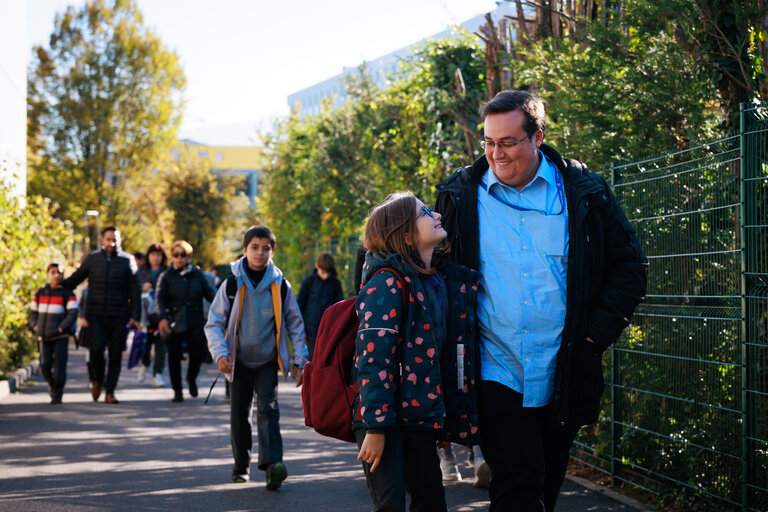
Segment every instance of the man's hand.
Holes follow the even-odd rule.
[[[223,373],[228,374],[232,372],[232,360],[230,356],[222,356],[217,360],[217,364],[219,371]]]
[[[80,318],[81,326],[82,327],[87,328],[89,325],[88,321],[84,318],[82,318],[81,320]]]
[[[167,319],[161,319],[159,322],[158,326],[158,330],[159,330],[161,334],[165,334],[169,329],[169,325]]]
[[[147,282],[143,284],[142,290],[143,292],[147,292],[153,289],[151,283]]]
[[[134,330],[139,330],[140,328],[140,324],[134,319],[130,319],[129,322],[129,327]]]
[[[300,368],[296,366],[293,366],[291,370],[291,376],[293,381],[296,382],[296,387],[300,387],[303,383],[303,369]]]
[[[371,473],[377,468],[380,462],[385,444],[385,434],[375,433],[367,433],[361,447],[357,459],[362,460],[369,464]]]
[[[584,338],[589,342],[593,344],[595,344],[594,340],[589,337]]]

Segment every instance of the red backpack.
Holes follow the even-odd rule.
[[[348,383],[355,357],[355,340],[358,331],[359,323],[355,308],[356,296],[338,302],[326,309],[322,316],[315,345],[313,360],[305,364],[303,376],[302,401],[306,426],[312,427],[322,435],[350,442],[356,442],[351,429],[352,423],[352,406],[359,392],[357,381]],[[409,287],[401,274],[392,268],[385,267],[375,272],[389,271],[395,274],[403,285],[402,308],[406,316],[410,295]]]

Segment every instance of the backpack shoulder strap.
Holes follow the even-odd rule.
[[[281,297],[282,293],[282,289],[285,284],[284,278],[280,286],[273,282],[270,285],[270,290],[274,312],[275,328],[275,334],[277,353],[277,361],[280,372],[287,377],[287,374],[282,364],[282,360],[280,354],[280,342],[282,323],[282,301]],[[277,291],[279,287],[281,291]]]
[[[229,300],[230,304],[233,302],[237,291],[237,280],[235,275],[231,273],[226,279],[226,295]]]
[[[284,301],[287,295],[287,292],[288,288],[286,279],[283,277],[280,288],[280,292],[281,300]]]
[[[410,289],[408,284],[403,275],[397,270],[391,267],[383,267],[375,272],[371,277],[381,272],[388,271],[394,274],[398,280],[403,286],[401,298],[401,302],[403,319],[407,320],[408,307],[410,300]]]

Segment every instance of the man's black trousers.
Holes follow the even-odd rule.
[[[567,469],[570,447],[578,431],[579,426],[566,431],[556,430],[551,427],[552,405],[536,408],[522,407],[523,395],[499,383],[492,381],[481,381],[479,397],[479,425],[481,436],[481,449],[492,472],[492,478],[489,490],[491,503],[489,511],[548,512],[553,511]]]
[[[93,373],[92,377],[95,382],[104,383],[104,388],[107,393],[113,393],[116,387],[121,370],[122,354],[126,344],[127,327],[125,318],[102,316],[88,317],[88,329],[87,333],[90,347],[90,365]],[[106,363],[104,355],[105,348],[108,352],[108,369]]]

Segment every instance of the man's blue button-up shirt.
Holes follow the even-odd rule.
[[[524,407],[540,407],[550,403],[553,393],[556,358],[561,342],[566,306],[566,277],[568,253],[568,217],[564,191],[558,194],[558,183],[562,188],[562,178],[557,178],[558,168],[540,152],[541,164],[533,180],[520,191],[501,183],[489,168],[478,187],[481,288],[478,300],[478,313],[481,341],[481,379],[496,381],[522,394]]]

